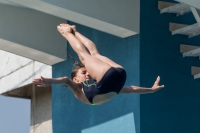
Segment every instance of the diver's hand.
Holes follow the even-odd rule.
[[[52,86],[52,85],[54,81],[52,78],[45,78],[41,76],[40,78],[35,78],[32,82],[38,86],[39,87],[45,87]]]
[[[158,76],[154,84],[151,89],[153,90],[151,91],[156,91],[162,89],[160,88],[164,88],[164,85],[159,86],[160,78],[159,76]]]

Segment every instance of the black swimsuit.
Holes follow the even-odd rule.
[[[95,79],[93,79],[87,80],[81,83],[85,94],[87,98],[90,102],[92,105],[93,103],[93,99],[96,95],[109,93],[110,92],[116,92],[118,94],[124,85],[126,80],[126,73],[124,69],[122,68],[115,68],[111,67],[104,75],[101,80],[97,83]]]

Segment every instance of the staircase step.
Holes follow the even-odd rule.
[[[191,74],[194,75],[194,79],[200,78],[200,67],[192,66],[191,69]]]
[[[184,24],[174,23],[169,23],[169,29],[171,32],[179,29],[187,27],[189,25]]]
[[[182,15],[186,13],[191,12],[190,6],[183,3],[175,3],[160,1],[158,1],[158,9],[159,9],[161,14],[164,13],[176,13],[178,15]]]
[[[200,56],[200,47],[196,46],[193,46],[182,44],[180,46],[180,51],[183,55],[183,57],[196,57]]]
[[[172,35],[179,34],[186,35],[190,38],[196,36],[200,34],[200,24],[198,23],[191,25],[180,24],[174,23],[170,23],[170,27],[169,25],[170,28],[169,28],[172,33]]]
[[[185,44],[180,44],[180,53],[183,53],[193,50],[200,48],[199,46],[193,46]]]

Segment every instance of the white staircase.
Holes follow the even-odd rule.
[[[158,3],[158,7],[160,11],[160,13],[174,13],[178,15],[182,15],[191,11],[194,16],[197,23],[190,25],[185,25],[182,27],[183,24],[177,24],[171,23],[170,25],[170,29],[174,29],[169,31],[173,32],[172,33],[172,35],[179,34],[186,35],[190,38],[195,36],[200,35],[200,10],[197,9],[188,5],[181,3],[172,3],[159,1]]]
[[[181,3],[176,4],[178,3],[174,3],[159,1],[158,3],[158,7],[160,11],[161,15],[163,13],[174,13],[178,15],[176,16],[181,15],[182,15],[186,13],[191,12],[190,8],[191,7],[185,4]]]
[[[185,57],[198,57],[200,60],[200,47],[198,46],[194,46],[183,44],[181,44],[180,47],[180,53],[182,53],[182,56]],[[191,73],[194,77],[194,79],[196,79],[200,78],[200,67],[194,66],[192,66],[191,69]]]
[[[193,73],[191,73],[194,77],[194,79],[196,79],[200,78],[200,67],[192,66],[191,68],[191,72]]]
[[[182,56],[185,57],[198,57],[200,60],[200,47],[198,46],[194,46],[183,44],[181,44],[180,47],[180,53],[182,53]],[[200,78],[200,67],[194,66],[192,66],[191,69],[191,73],[194,77],[194,79]]]
[[[197,23],[190,25],[175,23],[169,23],[169,30],[171,31],[172,35],[179,34],[185,35],[189,37],[190,38],[195,36],[200,35],[200,10],[193,7],[192,6],[181,3],[174,3],[159,1],[158,4],[158,9],[159,9],[161,14],[164,13],[173,13],[177,15],[175,16],[183,15],[187,13],[192,12],[193,15]],[[194,46],[183,44],[181,44],[180,47],[180,53],[182,53],[183,57],[198,57],[200,60],[200,47],[198,46]],[[191,69],[191,73],[194,77],[194,79],[196,79],[200,78],[200,67],[194,66],[192,66]]]

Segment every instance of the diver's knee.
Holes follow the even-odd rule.
[[[98,58],[100,56],[102,56],[97,52],[99,51],[94,51],[90,52],[91,56]]]

